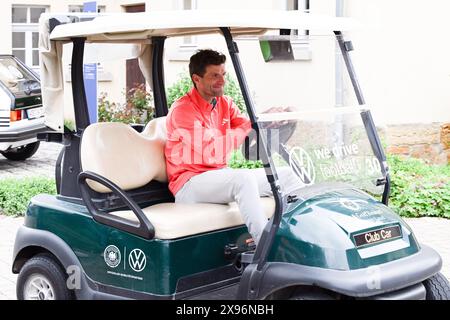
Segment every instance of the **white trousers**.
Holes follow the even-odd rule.
[[[182,203],[218,203],[223,204],[236,201],[240,210],[243,219],[256,244],[257,244],[266,225],[268,220],[265,215],[260,199],[263,196],[271,196],[272,193],[263,168],[257,169],[239,169],[223,168],[225,169],[211,170],[195,176],[190,179],[177,193],[175,197],[175,202]],[[279,172],[280,180],[294,178],[291,170],[287,170]]]

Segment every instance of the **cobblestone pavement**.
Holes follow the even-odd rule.
[[[33,176],[45,176],[53,179],[55,175],[54,171],[56,160],[62,147],[62,144],[41,142],[40,146],[36,153],[31,157],[24,161],[19,162],[15,161],[11,161],[0,155],[0,180],[6,178],[14,177],[15,178],[20,177],[21,178]],[[13,218],[0,215],[0,299],[15,299],[16,295],[15,291],[16,275],[12,274],[11,269],[11,264],[14,240],[17,229],[23,223],[23,218]]]
[[[15,287],[17,276],[11,272],[12,265],[12,260],[14,241],[17,230],[23,223],[23,218],[14,218],[0,215],[0,300],[15,300],[16,296]]]
[[[50,177],[54,178],[54,169],[57,157],[63,145],[55,143],[41,142],[40,146],[36,153],[31,157],[24,161],[11,161],[0,155],[0,179],[12,177],[44,176]]]

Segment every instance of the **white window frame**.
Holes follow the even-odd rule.
[[[25,59],[24,63],[38,73],[39,69],[39,61],[37,65],[33,65],[33,51],[39,48],[33,48],[33,43],[32,41],[33,37],[33,33],[39,33],[39,22],[31,23],[31,8],[43,8],[48,12],[51,6],[45,5],[19,5],[13,4],[11,7],[11,13],[13,8],[27,8],[26,23],[14,23],[11,16],[12,33],[15,32],[21,32],[25,33],[25,47],[21,48],[13,47],[13,44],[11,43],[12,50],[25,50]]]
[[[189,49],[193,47],[197,48],[197,40],[195,36],[186,36],[182,38],[182,43],[180,44],[180,48],[185,48]],[[197,0],[179,0],[179,7],[183,10],[193,10],[197,9]],[[186,8],[185,5],[185,1],[190,1],[190,8]]]
[[[75,13],[82,13],[83,11],[83,5],[75,4],[73,5],[68,5],[68,12]],[[97,13],[102,13],[106,12],[106,6],[104,5],[98,5],[97,8]],[[75,8],[79,10],[80,11],[73,11]]]
[[[291,33],[296,36],[300,36],[301,38],[295,40],[291,40],[291,44],[295,60],[312,60],[312,52],[310,46],[309,35],[309,31],[305,30],[292,30]],[[286,0],[286,5],[285,10],[297,10],[306,13],[310,11],[310,0]]]
[[[185,36],[177,38],[177,47],[178,47],[176,51],[169,54],[168,59],[172,61],[188,61],[192,55],[199,47],[198,42],[198,38],[195,36]],[[176,5],[177,10],[187,10],[184,5],[185,0],[177,0]],[[191,6],[190,10],[197,10],[197,0],[191,0]]]

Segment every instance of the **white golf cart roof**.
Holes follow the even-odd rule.
[[[67,24],[56,27],[50,36],[50,40],[67,40],[73,37],[86,37],[88,41],[111,41],[147,39],[154,36],[165,36],[169,37],[213,33],[219,32],[218,27],[225,26],[231,29],[232,34],[247,34],[262,33],[270,29],[290,29],[336,31],[348,31],[354,24],[347,18],[340,18],[307,14],[296,11],[249,10],[231,11],[194,10],[190,11],[181,10],[179,11],[160,11],[140,13],[125,13],[99,17],[91,21],[74,24]]]
[[[41,86],[47,126],[58,131],[62,131],[64,96],[64,91],[62,57],[62,45],[71,41],[72,38],[86,38],[86,43],[115,43],[119,42],[134,43],[136,48],[134,57],[138,57],[141,69],[148,83],[152,86],[151,77],[151,37],[160,36],[168,37],[220,33],[219,27],[229,27],[233,35],[245,35],[264,34],[267,30],[290,29],[310,30],[328,33],[335,31],[347,31],[355,27],[355,22],[348,18],[339,18],[328,16],[321,16],[292,11],[256,10],[222,10],[218,11],[208,10],[182,10],[178,11],[157,11],[141,13],[123,13],[99,16],[90,21],[57,25],[50,33],[49,22],[51,18],[58,18],[71,16],[75,14],[43,14],[40,19],[40,38],[39,42],[41,70]]]

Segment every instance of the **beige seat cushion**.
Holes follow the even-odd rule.
[[[221,204],[197,203],[199,204],[165,203],[157,204],[143,209],[143,211],[155,228],[155,238],[160,239],[174,239],[196,234],[242,225],[244,224],[237,204],[234,202],[227,205]],[[274,214],[275,204],[273,197],[262,197],[261,200],[267,217],[269,218]],[[132,221],[138,221],[131,209],[126,211],[117,211],[111,214],[119,216]]]
[[[165,143],[167,139],[166,121],[166,117],[165,116],[163,117],[159,117],[152,120],[147,124],[141,134],[148,138],[161,140]]]
[[[84,171],[92,171],[109,179],[125,190],[137,188],[145,185],[153,179],[163,182],[167,181],[164,152],[164,147],[167,135],[165,122],[166,118],[162,117],[154,119],[148,123],[143,132],[139,133],[129,126],[121,123],[99,123],[93,124],[86,128],[83,134],[81,146],[81,163]],[[155,228],[155,239],[174,239],[201,233],[242,225],[244,224],[236,203],[226,204],[218,204],[200,203],[196,204],[162,203],[142,209]],[[273,215],[275,206],[273,198],[260,198],[268,218]],[[111,213],[133,221],[137,221],[136,217],[130,209]],[[97,183],[87,180],[90,187],[99,192],[111,192],[108,188],[104,187]]]
[[[167,181],[166,169],[164,153],[164,142],[160,139],[155,139],[149,138],[137,132],[133,128],[126,124],[109,122],[110,123],[96,123],[91,125],[86,128],[83,134],[80,152],[81,164],[83,171],[92,171],[105,177],[115,183],[124,190],[128,190],[144,186],[152,180],[163,182]],[[89,186],[98,192],[111,192],[108,188],[92,181],[88,181]]]

